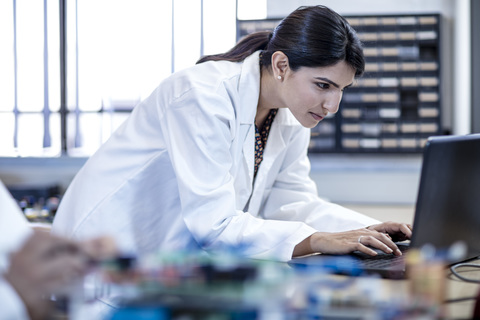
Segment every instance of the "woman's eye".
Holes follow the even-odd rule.
[[[327,89],[329,88],[329,84],[327,83],[317,83],[317,86],[321,88],[322,89]]]

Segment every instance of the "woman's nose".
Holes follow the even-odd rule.
[[[340,93],[333,94],[324,102],[323,107],[326,110],[330,113],[334,114],[338,112],[339,108],[340,100],[341,102],[343,92],[341,91],[338,92]]]

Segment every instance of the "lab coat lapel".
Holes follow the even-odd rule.
[[[252,212],[258,212],[261,205],[261,203],[266,186],[268,175],[274,162],[278,157],[281,152],[283,152],[286,146],[283,127],[288,125],[287,113],[290,112],[286,109],[279,109],[279,110],[270,130],[264,152],[263,159],[256,177],[252,196],[250,203],[249,210]]]
[[[243,160],[248,169],[249,179],[249,186],[252,186],[253,182],[254,168],[254,149],[255,129],[254,122],[260,91],[260,77],[259,56],[259,52],[256,52],[245,59],[243,63],[242,70],[239,82],[239,104],[237,107],[238,116],[240,117],[240,125],[246,129],[241,130],[244,132],[248,130],[243,145]]]
[[[255,144],[254,146],[255,134],[255,126],[252,124],[250,124],[249,127],[243,146],[243,159],[248,169],[249,181],[249,186],[253,186],[254,166],[254,150]]]

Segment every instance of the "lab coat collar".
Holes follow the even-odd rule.
[[[239,81],[239,92],[240,102],[239,106],[243,108],[248,108],[248,112],[240,112],[239,115],[241,115],[240,123],[253,125],[255,117],[260,91],[260,72],[259,55],[260,51],[257,51],[244,60]]]
[[[243,109],[242,112],[237,113],[240,117],[240,124],[247,127],[246,131],[247,133],[243,145],[243,154],[245,163],[248,169],[250,183],[248,185],[253,186],[254,164],[254,141],[255,129],[254,124],[256,112],[260,91],[260,71],[259,56],[260,50],[247,57],[243,62],[239,82],[239,105],[238,107]]]

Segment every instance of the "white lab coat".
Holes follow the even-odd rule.
[[[347,209],[322,200],[318,197],[315,184],[309,177],[310,164],[307,155],[310,131],[300,125],[288,109],[280,109],[273,122],[257,177],[254,181],[254,122],[259,95],[260,79],[258,51],[240,63],[222,62],[206,62],[176,73],[164,80],[152,94],[135,108],[129,118],[87,162],[74,179],[62,200],[53,224],[52,232],[79,239],[105,234],[115,237],[121,249],[137,254],[142,254],[158,250],[185,250],[202,248],[208,250],[236,246],[239,254],[249,257],[286,261],[290,259],[295,245],[316,231],[340,231],[363,227],[378,221]]]
[[[32,231],[16,202],[0,180],[0,320],[16,320],[29,319],[28,313],[21,299],[18,294],[10,284],[4,279],[2,275],[9,267],[10,254],[16,251],[23,245],[27,238],[31,235]]]

